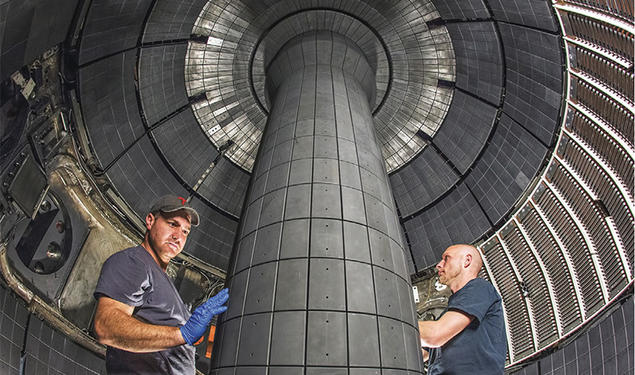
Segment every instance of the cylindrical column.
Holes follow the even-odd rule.
[[[228,275],[230,303],[216,334],[213,367],[216,374],[311,374],[381,374],[421,373],[422,368],[414,306],[397,215],[381,151],[375,136],[370,103],[373,99],[374,75],[362,51],[347,38],[328,32],[313,32],[302,35],[287,43],[274,59],[267,72],[268,85],[273,105],[254,169],[239,234]]]

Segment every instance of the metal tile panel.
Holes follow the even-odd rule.
[[[84,64],[137,46],[145,19],[153,0],[114,0],[112,1],[96,1],[92,2],[87,16],[82,34],[81,46],[79,56],[79,63]]]
[[[506,75],[506,94],[503,109],[505,113],[521,124],[545,144],[551,145],[553,134],[558,125],[562,96],[563,65],[559,36],[516,25],[501,23],[499,26],[505,51]]]
[[[94,63],[80,69],[79,74],[79,80],[83,118],[91,142],[97,158],[103,169],[112,162],[138,139],[143,136],[145,130],[140,117],[135,88],[135,72],[136,56],[134,52],[124,52]]]
[[[476,163],[473,170],[466,178],[466,182],[489,218],[491,222],[496,223],[503,218],[532,180],[538,171],[547,152],[546,148],[526,130],[508,116],[503,115],[490,142],[481,157]]]
[[[39,1],[3,1],[0,5],[0,51],[0,81],[4,81],[14,72],[38,58],[47,50],[63,42],[67,36],[78,1],[74,0],[59,1],[55,0],[41,0]]]
[[[496,116],[496,108],[460,91],[456,91],[453,104],[443,125],[433,140],[440,150],[454,165],[463,175],[474,165],[492,130]]]
[[[25,349],[25,374],[31,374],[35,375],[44,374],[55,374],[59,373],[64,374],[105,374],[105,361],[94,353],[73,342],[63,334],[52,328],[46,323],[33,316],[32,316],[29,323],[28,332]]]
[[[178,39],[188,39],[192,31],[192,26],[195,22],[201,10],[207,2],[207,0],[174,0],[170,1],[157,1],[154,5],[144,31],[143,38],[144,43],[160,41],[166,41]]]
[[[148,137],[143,137],[138,141],[122,156],[116,161],[106,174],[115,188],[126,202],[136,213],[140,218],[144,218],[152,204],[158,198],[167,194],[173,194],[184,197],[188,196],[187,191],[169,171],[152,143]]]
[[[469,243],[483,234],[491,227],[487,218],[474,198],[470,193],[464,183],[457,186],[453,191],[432,207],[416,216],[403,222],[404,228],[410,240],[410,247],[417,270],[422,270],[438,263],[443,252],[447,246],[457,243]]]
[[[499,38],[494,22],[467,22],[463,23],[453,23],[446,25],[452,40],[456,57],[456,86],[470,92],[494,105],[498,105],[501,100],[502,89],[504,85],[503,78],[503,56],[500,46]],[[450,110],[457,106],[453,104]]]
[[[464,20],[483,19],[491,17],[483,0],[433,0],[434,3],[439,13],[444,20],[452,20],[459,19]]]
[[[229,258],[232,252],[235,235],[238,228],[238,222],[234,219],[222,214],[216,209],[212,208],[195,197],[191,199],[190,204],[198,211],[201,221],[198,227],[193,228],[189,236],[184,252],[192,255],[220,269],[225,270],[228,268]]]
[[[452,169],[439,153],[432,147],[428,147],[404,167],[390,176],[390,180],[394,197],[402,217],[407,217],[424,208],[438,198],[454,185],[460,177]],[[445,125],[436,136],[441,137],[441,133],[445,131]],[[467,131],[465,135],[471,134]]]
[[[487,0],[495,19],[501,21],[512,24],[524,25],[532,27],[539,28],[553,32],[557,32],[558,28],[551,5],[551,1],[547,0],[523,1],[525,0]]]
[[[147,123],[152,126],[160,120],[178,110],[189,103],[185,89],[184,70],[187,44],[177,44],[175,45],[152,46],[139,49],[138,89]],[[200,130],[200,125],[196,125]]]

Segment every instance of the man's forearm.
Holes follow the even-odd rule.
[[[422,345],[430,348],[441,346],[438,329],[440,328],[438,322],[434,321],[419,321],[418,323],[420,336],[420,340]]]
[[[121,311],[116,310],[96,316],[95,329],[100,343],[121,349],[133,352],[148,352],[157,351],[184,344],[185,342],[178,327],[164,326],[155,325],[142,322],[131,316]]]
[[[448,311],[443,314],[439,320],[435,321],[419,321],[418,324],[421,342],[423,346],[432,348],[442,346],[468,326],[474,317],[461,312],[455,311]]]

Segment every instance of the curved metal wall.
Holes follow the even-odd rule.
[[[26,374],[69,374],[78,373],[90,375],[105,374],[105,362],[96,354],[75,343],[61,332],[54,329],[35,314],[29,311],[22,300],[6,288],[0,281],[0,373],[9,375]]]
[[[617,1],[611,8],[597,1],[575,0],[554,3],[562,31],[560,40],[549,1],[439,0],[438,9],[452,37],[457,61],[455,96],[446,120],[434,140],[437,149],[429,148],[390,177],[418,269],[434,264],[440,252],[448,243],[477,239],[517,204],[523,207],[504,227],[480,247],[487,255],[486,273],[504,295],[510,336],[510,363],[518,363],[540,351],[547,351],[595,317],[613,300],[621,295],[633,279],[633,170],[635,154],[633,143],[633,4]],[[92,1],[80,53],[80,101],[98,159],[94,165],[111,168],[106,175],[134,209],[141,213],[153,197],[164,192],[183,192],[184,186],[198,180],[194,177],[218,150],[210,146],[208,154],[193,146],[189,152],[201,165],[182,165],[169,146],[171,140],[189,145],[192,140],[173,136],[189,132],[192,115],[185,110],[165,115],[164,105],[182,108],[196,99],[183,95],[184,78],[178,75],[194,21],[206,1]],[[557,125],[554,115],[559,98],[553,90],[562,86],[554,72],[564,64],[567,70],[567,97],[562,128],[557,138],[557,150],[524,203],[506,195],[511,177],[505,183],[488,181],[499,173],[486,174],[488,166],[480,167],[492,193],[475,198],[477,187],[459,176],[475,170],[482,154],[497,155],[492,147],[507,151],[514,138],[500,135],[500,142],[488,145],[497,133],[525,132],[548,148],[549,131]],[[228,262],[241,205],[239,189],[247,178],[231,164],[219,165],[200,184],[198,192],[208,200],[192,199],[206,218],[206,229],[191,237],[192,252],[205,261],[222,266]],[[70,19],[57,18],[50,39],[31,44],[30,37],[49,29],[42,23],[21,24],[16,38],[5,31],[16,21],[37,19],[33,4],[48,4],[45,0],[20,3],[13,1],[0,5],[3,75],[25,63],[11,47],[21,50],[28,44],[35,56],[65,35]],[[488,217],[480,200],[493,197],[492,209]],[[518,180],[527,188],[534,166]],[[522,159],[504,158],[522,171]],[[556,56],[562,41],[566,51],[566,60]],[[476,44],[493,53],[469,50]],[[5,304],[3,319],[14,313]],[[503,39],[498,37],[496,27],[507,32]],[[436,181],[422,179],[420,174],[430,174]],[[472,125],[468,135],[459,130]],[[602,353],[611,354],[609,343]],[[507,121],[507,128],[496,128]],[[178,169],[174,174],[164,168]]]
[[[433,266],[445,248],[454,243],[470,243],[491,235],[495,228],[500,228],[521,203],[522,196],[542,169],[555,144],[557,131],[563,111],[561,97],[563,89],[564,56],[551,5],[548,1],[515,1],[509,4],[493,1],[437,1],[436,5],[452,39],[457,61],[453,102],[439,131],[429,142],[433,149],[420,154],[406,166],[391,174],[391,181],[417,272]]]
[[[576,338],[559,347],[558,350],[517,370],[509,371],[514,375],[537,375],[572,374],[632,374],[635,370],[635,364],[633,330],[633,300],[632,296],[617,305],[609,316],[603,318],[602,321],[587,330]]]
[[[48,49],[63,42],[67,37],[79,0],[37,0],[35,1],[3,1],[0,5],[0,81],[6,79],[13,73],[42,55]]]
[[[621,11],[628,11],[628,7],[615,10],[589,8],[585,2],[554,3],[563,31],[566,50],[569,88],[565,106],[565,114],[556,149],[545,171],[521,208],[498,232],[479,246],[485,255],[486,273],[502,294],[509,332],[510,364],[518,363],[554,346],[593,319],[615,300],[621,297],[633,283],[633,222],[635,214],[633,201],[635,154],[632,125],[635,108],[632,95],[627,92],[633,81],[632,64],[634,25],[621,20]],[[607,362],[625,369],[632,366],[627,359],[616,360],[611,356]],[[561,366],[550,363],[540,374],[556,371]],[[591,365],[580,358],[578,369],[589,369]],[[565,347],[566,362],[571,362],[570,350],[577,345]],[[582,349],[580,355],[590,352]],[[567,368],[577,365],[567,363]],[[594,369],[599,362],[593,361]]]

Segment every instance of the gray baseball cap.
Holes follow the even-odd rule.
[[[150,212],[155,212],[159,211],[164,212],[175,212],[180,210],[184,210],[190,215],[191,225],[194,226],[198,226],[199,222],[199,216],[196,210],[190,206],[185,198],[173,195],[165,195],[156,200],[150,209]]]

